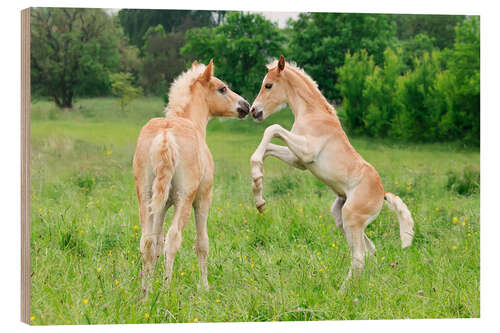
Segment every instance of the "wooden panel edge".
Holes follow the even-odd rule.
[[[30,295],[31,284],[30,271],[30,162],[30,62],[30,7],[21,11],[21,321],[27,324],[30,324],[30,312],[31,308]]]

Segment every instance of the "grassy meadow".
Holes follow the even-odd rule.
[[[258,124],[250,120],[214,119],[208,125],[207,138],[216,166],[212,207],[207,221],[210,240],[209,269],[210,291],[197,290],[198,267],[193,245],[195,230],[192,220],[183,232],[183,242],[175,260],[173,280],[169,291],[162,287],[163,258],[159,259],[151,297],[141,299],[141,261],[139,249],[140,231],[137,202],[132,173],[132,160],[139,131],[150,118],[162,115],[163,103],[159,98],[144,98],[134,101],[123,113],[112,97],[77,100],[72,111],[61,111],[47,101],[34,101],[31,112],[31,324],[74,324],[329,320],[480,317],[480,231],[479,190],[474,188],[479,167],[479,151],[461,148],[458,144],[406,144],[362,138],[350,138],[353,145],[380,173],[385,189],[400,195],[412,212],[416,225],[416,235],[412,246],[402,251],[396,217],[387,207],[366,230],[377,249],[359,280],[343,293],[337,291],[348,271],[350,259],[346,241],[337,229],[329,211],[335,195],[309,173],[294,169],[272,158],[266,159],[264,175],[264,195],[268,209],[260,215],[253,205],[249,161],[267,125],[278,123],[289,129],[293,120],[287,109]],[[166,221],[167,226],[173,214],[170,209]]]

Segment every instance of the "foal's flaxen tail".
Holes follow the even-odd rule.
[[[149,206],[151,214],[161,211],[166,203],[169,195],[171,181],[175,170],[175,144],[172,137],[167,138],[167,131],[165,130],[162,134],[158,135],[153,141],[150,154],[155,176],[152,186],[152,198]]]
[[[400,227],[400,234],[402,245],[402,249],[411,245],[414,234],[413,228],[414,224],[411,214],[408,208],[401,199],[401,198],[389,192],[387,192],[384,197],[390,209],[395,212],[399,221]]]

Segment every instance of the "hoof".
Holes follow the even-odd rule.
[[[266,206],[264,202],[263,204],[262,204],[258,206],[257,207],[257,208],[259,212],[259,213],[263,213],[263,210],[264,212]]]

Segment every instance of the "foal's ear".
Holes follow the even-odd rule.
[[[281,55],[278,62],[278,71],[280,72],[284,70],[285,66],[285,60],[283,56],[284,55]]]
[[[201,80],[207,82],[212,78],[213,74],[213,60],[212,58],[204,71],[201,75]]]
[[[198,65],[198,64],[197,60],[194,60],[191,66],[191,68],[192,68]]]

